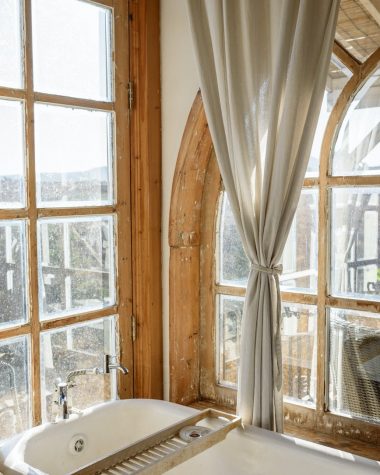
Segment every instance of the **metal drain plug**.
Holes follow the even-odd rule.
[[[183,441],[187,442],[191,442],[205,436],[205,435],[209,434],[212,430],[206,427],[202,426],[187,426],[183,428],[179,431],[179,436]]]
[[[77,434],[73,436],[69,442],[69,452],[73,455],[78,455],[83,452],[86,447],[87,443],[87,437],[83,434]]]

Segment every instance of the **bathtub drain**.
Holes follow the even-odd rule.
[[[73,455],[77,455],[83,452],[85,448],[87,440],[86,436],[83,434],[78,434],[74,436],[73,436],[69,443],[69,452]]]
[[[203,437],[211,432],[211,429],[208,428],[203,426],[187,426],[183,428],[182,428],[179,433],[179,437],[186,442],[191,442],[200,438]]]
[[[78,439],[75,443],[74,448],[76,452],[81,452],[84,448],[84,440],[82,439]]]

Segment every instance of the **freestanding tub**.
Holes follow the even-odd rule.
[[[110,454],[144,437],[194,414],[198,410],[163,401],[134,399],[101,404],[67,420],[52,424],[47,424],[34,428],[7,441],[0,447],[0,471],[7,475],[22,474],[35,475],[39,474],[60,475],[69,473],[100,458]],[[275,434],[262,429],[249,427],[244,429],[234,429],[224,441],[167,472],[173,475],[189,474],[206,475],[274,475],[278,473],[285,475],[319,475],[324,472],[333,475],[353,475],[380,474],[380,463],[286,436]],[[79,438],[82,442],[81,451],[77,452],[74,447]]]

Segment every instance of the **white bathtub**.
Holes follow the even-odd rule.
[[[193,409],[162,401],[134,399],[103,404],[87,410],[83,414],[55,424],[48,424],[34,428],[4,443],[0,448],[0,471],[6,475],[18,473],[32,475],[38,474],[61,475],[69,473],[101,457],[108,455],[125,446],[197,412]],[[208,475],[274,475],[278,473],[282,475],[319,475],[323,473],[334,475],[352,475],[379,474],[380,463],[357,457],[349,454],[255,428],[233,430],[224,441],[203,453],[167,472],[173,475],[187,474]],[[79,435],[84,442],[84,449],[78,454],[73,449],[73,441],[77,440]]]

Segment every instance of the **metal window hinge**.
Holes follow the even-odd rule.
[[[136,338],[136,328],[137,330],[136,318],[133,314],[131,317],[131,325],[132,341],[135,342]]]
[[[134,85],[133,81],[128,81],[127,92],[128,90],[128,110],[132,110],[134,105]]]

